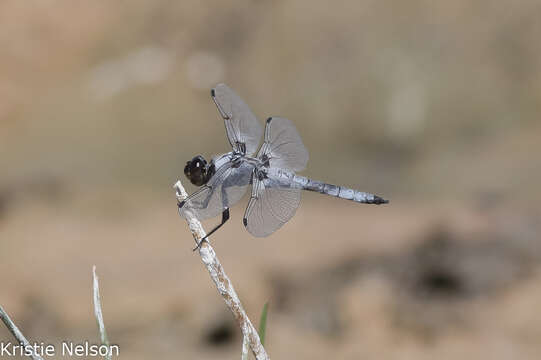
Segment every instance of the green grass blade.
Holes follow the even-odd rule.
[[[262,313],[261,314],[259,326],[259,330],[258,331],[261,343],[264,347],[266,331],[267,318],[268,308],[268,302],[266,302],[263,307]]]

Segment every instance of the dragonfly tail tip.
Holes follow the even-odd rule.
[[[378,205],[382,204],[386,204],[389,203],[389,200],[384,199],[378,196],[374,195],[374,198],[373,203]]]

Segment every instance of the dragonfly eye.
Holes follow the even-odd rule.
[[[187,162],[184,170],[185,176],[189,179],[191,183],[197,186],[200,186],[204,184],[208,181],[207,173],[208,165],[206,161],[202,156],[198,155],[191,160]]]

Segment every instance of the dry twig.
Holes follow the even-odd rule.
[[[26,347],[32,347],[28,341],[24,336],[1,306],[0,307],[0,318],[4,323],[10,332],[18,342]],[[34,351],[30,357],[35,360],[43,360],[43,358],[36,353]]]
[[[247,339],[248,338],[243,336],[242,348],[241,355],[241,360],[248,360],[249,343],[248,343]]]
[[[231,311],[241,330],[244,338],[248,343],[257,360],[261,360],[270,359],[260,341],[259,335],[248,317],[235,291],[231,282],[218,259],[214,250],[206,240],[199,248],[199,254],[210,275],[216,286],[218,291]],[[188,211],[185,212],[189,227],[196,243],[199,244],[206,234],[199,220],[192,214]],[[173,186],[176,191],[176,196],[179,203],[185,200],[188,196],[180,181]],[[188,202],[185,206],[189,206]]]

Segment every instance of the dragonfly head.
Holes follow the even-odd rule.
[[[212,174],[209,170],[209,166],[206,160],[201,155],[197,155],[191,160],[187,162],[184,170],[185,176],[189,179],[191,183],[197,186],[201,186],[207,183]]]

